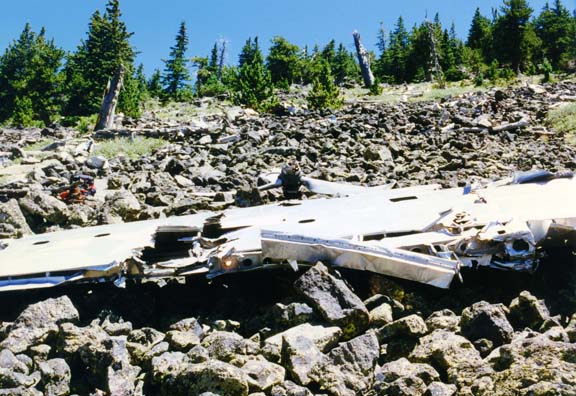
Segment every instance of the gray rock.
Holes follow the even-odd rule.
[[[0,396],[43,396],[42,392],[39,391],[33,388],[28,388],[21,386],[22,387],[10,388],[4,388],[0,389]]]
[[[259,347],[255,342],[245,339],[241,336],[235,333],[223,331],[214,331],[206,336],[202,341],[202,346],[207,349],[211,357],[226,362],[230,362],[238,357],[238,355],[255,355],[259,353]]]
[[[444,330],[437,330],[419,339],[419,343],[411,353],[409,357],[410,361],[427,363],[439,370],[443,370],[439,373],[447,376],[450,382],[454,383],[458,386],[470,386],[473,381],[479,376],[492,374],[492,370],[482,359],[479,353],[470,341],[463,337]]]
[[[274,386],[283,382],[285,378],[285,370],[282,366],[263,360],[251,360],[242,366],[242,370],[246,373],[249,379],[249,386],[251,390],[258,391],[266,391]]]
[[[425,322],[429,330],[432,331],[439,329],[455,332],[459,331],[460,317],[452,311],[448,309],[443,310],[434,312],[425,320]]]
[[[10,331],[7,336],[0,344],[0,348],[6,348],[15,353],[25,352],[29,347],[43,343],[47,337],[54,335],[58,332],[58,325],[62,323],[78,321],[79,316],[78,312],[70,300],[66,295],[55,299],[50,299],[28,306],[18,317],[11,327]]]
[[[120,190],[107,196],[106,197],[106,205],[108,206],[125,221],[133,221],[137,220],[142,210],[142,206],[136,197],[128,190]]]
[[[490,304],[484,301],[481,301],[463,310],[460,322],[461,331],[463,335],[473,341],[482,338],[490,339],[496,346],[510,342],[514,331],[506,316],[507,312],[507,308],[501,304]]]
[[[438,372],[434,368],[428,364],[422,363],[412,363],[405,358],[402,358],[395,361],[387,363],[381,367],[376,369],[375,374],[375,382],[389,383],[403,377],[410,377],[412,376],[420,378],[424,383],[428,385],[431,383],[440,379]]]
[[[38,366],[42,379],[41,384],[42,389],[45,395],[58,396],[66,396],[70,394],[70,388],[71,372],[70,368],[64,359],[56,358],[40,363]]]
[[[171,330],[166,333],[166,339],[170,346],[172,350],[179,351],[187,351],[193,347],[200,344],[200,339],[197,334],[192,331],[185,331]]]
[[[379,346],[377,338],[373,333],[368,333],[341,344],[337,347],[331,350],[324,360],[317,365],[312,371],[310,377],[329,393],[338,396],[353,396],[359,393],[363,393],[369,389],[373,382],[374,370],[379,353]]]
[[[161,386],[161,395],[179,396],[198,395],[204,392],[212,392],[221,396],[247,396],[249,388],[249,378],[242,370],[230,364],[214,360],[203,363],[187,365],[183,370],[174,375],[168,376]]]
[[[188,357],[184,354],[180,352],[166,352],[158,356],[154,357],[151,362],[151,374],[153,383],[161,384],[175,377],[186,369],[190,364]]]
[[[176,330],[184,332],[191,331],[195,334],[201,339],[204,335],[204,331],[201,325],[196,318],[186,318],[170,325],[170,330]]]
[[[434,382],[429,384],[423,396],[452,396],[456,395],[457,389],[456,385],[450,384],[445,384],[441,382]]]
[[[311,391],[304,387],[298,385],[290,381],[286,381],[279,385],[274,386],[270,391],[270,396],[314,396]]]
[[[310,374],[312,370],[324,357],[322,353],[316,346],[312,340],[304,336],[294,336],[283,338],[282,357],[282,365],[286,367],[293,379],[300,385],[308,385],[311,381]]]
[[[375,387],[379,395],[392,396],[421,396],[426,390],[426,384],[420,378],[413,376],[405,376],[397,379],[389,383],[378,383]]]
[[[314,316],[314,312],[312,308],[308,305],[304,303],[293,303],[286,305],[278,303],[274,307],[274,316],[278,321],[280,325],[284,326],[293,327],[303,323],[309,322]]]
[[[391,306],[387,303],[383,303],[376,307],[369,312],[370,318],[370,325],[373,327],[380,327],[392,322],[393,320],[393,311]]]
[[[26,364],[21,361],[8,349],[3,349],[5,350],[0,351],[0,368],[10,370],[18,373],[25,374],[29,374],[29,368]]]
[[[281,332],[264,340],[264,349],[266,349],[270,355],[279,357],[283,346],[283,339],[286,338],[304,337],[310,339],[320,351],[325,352],[337,344],[342,335],[342,330],[338,327],[334,326],[328,327],[320,325],[312,325],[308,323],[304,323]]]
[[[25,235],[29,235],[34,234],[30,228],[18,203],[15,199],[12,199],[4,203],[0,203],[0,224],[4,223],[9,225],[13,227],[13,231],[4,237],[17,238],[21,237]]]
[[[198,345],[189,350],[187,354],[187,355],[192,363],[201,363],[209,360],[210,356],[208,350],[200,345]]]
[[[386,340],[397,337],[410,337],[417,338],[428,333],[428,329],[423,319],[417,315],[410,315],[392,322],[378,330],[378,334],[379,340]]]
[[[57,224],[62,224],[66,222],[67,218],[67,207],[65,203],[52,196],[47,194],[40,190],[31,189],[27,195],[19,200],[20,207],[23,213],[36,219],[40,219],[46,221]]]
[[[532,329],[537,330],[546,320],[550,318],[550,314],[543,300],[539,300],[528,291],[522,291],[516,299],[512,300],[509,309],[509,315],[511,323],[518,328],[528,327]]]
[[[342,280],[336,278],[329,273],[327,268],[321,262],[310,269],[295,282],[295,288],[306,297],[314,308],[331,324],[337,325],[343,329],[343,338],[348,339],[362,332],[369,325],[369,315],[368,311],[362,302],[348,287]]]

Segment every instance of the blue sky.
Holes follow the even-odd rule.
[[[374,50],[380,21],[390,30],[400,14],[404,17],[408,27],[423,20],[427,12],[430,19],[438,12],[444,25],[448,28],[453,20],[460,38],[466,37],[475,8],[479,7],[484,15],[488,16],[492,7],[500,7],[502,0],[439,0],[435,1],[415,0],[363,0],[355,2],[348,0],[226,0],[164,0],[160,1],[138,0],[120,0],[123,17],[130,31],[134,32],[132,43],[140,53],[136,61],[143,63],[147,74],[163,66],[162,59],[167,57],[180,23],[185,21],[189,30],[189,56],[207,56],[215,41],[222,38],[230,42],[227,63],[236,64],[239,51],[247,38],[258,36],[264,49],[275,35],[280,35],[300,46],[318,44],[322,46],[333,38],[338,42],[343,42],[349,49],[353,49],[351,32],[356,29],[361,33],[364,45]],[[30,22],[35,32],[45,25],[48,37],[54,37],[56,44],[68,51],[74,50],[86,33],[90,16],[97,9],[103,10],[107,0],[12,0],[3,2],[0,17],[0,52],[20,34],[26,22]],[[540,12],[547,0],[528,0],[536,14]],[[563,0],[564,4],[572,11],[576,7],[576,0]]]

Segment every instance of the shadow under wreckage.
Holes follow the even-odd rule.
[[[442,189],[437,184],[395,189],[391,186],[363,187],[303,178],[306,185],[316,187],[332,197],[304,200],[289,200],[282,203],[131,223],[99,226],[32,236],[0,242],[0,291],[40,288],[80,282],[113,282],[121,287],[125,280],[202,276],[212,278],[228,274],[284,267],[298,271],[300,266],[312,265],[320,261],[332,267],[368,271],[448,289],[455,278],[462,282],[460,271],[463,267],[486,267],[511,271],[534,272],[549,249],[573,249],[576,244],[576,178],[571,174],[554,174],[542,171],[520,174],[487,185]]]

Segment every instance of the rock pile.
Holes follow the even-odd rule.
[[[382,294],[362,302],[340,277],[319,263],[297,278],[293,286],[293,303],[277,304],[267,326],[250,335],[242,332],[248,327],[232,321],[204,322],[193,316],[173,322],[161,331],[150,327],[137,328],[130,322],[109,314],[102,319],[81,318],[72,301],[67,297],[52,298],[30,305],[11,322],[2,324],[0,335],[0,394],[13,395],[192,395],[253,396],[321,395],[340,396],[371,395],[547,395],[574,394],[576,390],[576,314],[566,323],[559,317],[551,317],[544,302],[525,290],[506,306],[482,301],[465,308],[459,315],[447,310],[436,311],[426,318],[416,312],[392,310],[391,306],[401,304]],[[368,306],[371,313],[383,311],[388,319],[386,324],[375,315],[368,315]],[[328,316],[326,312],[339,313],[338,319]],[[325,298],[310,298],[318,294],[320,289]]]
[[[262,114],[235,108],[229,108],[178,124],[161,120],[148,112],[140,122],[133,122],[125,129],[100,132],[94,136],[95,140],[121,136],[146,136],[165,140],[167,145],[136,160],[120,155],[107,161],[90,154],[90,142],[79,140],[75,131],[63,128],[39,130],[0,130],[0,152],[7,161],[20,161],[23,178],[0,177],[0,226],[0,237],[15,237],[31,232],[43,232],[55,229],[129,221],[192,213],[203,210],[218,210],[234,205],[246,206],[277,199],[278,192],[272,191],[260,196],[254,190],[258,174],[291,159],[299,161],[304,173],[322,179],[369,185],[384,184],[395,181],[401,186],[431,183],[456,186],[480,179],[508,176],[514,171],[538,168],[553,171],[573,170],[576,166],[576,152],[573,146],[565,145],[564,137],[546,129],[544,122],[548,109],[576,96],[576,83],[563,82],[557,84],[475,92],[434,102],[404,102],[393,104],[353,103],[336,112],[324,113],[291,109],[279,115]],[[51,192],[66,184],[73,173],[84,173],[95,177],[101,190],[105,190],[93,204],[64,206],[51,196]],[[26,145],[48,137],[55,141],[36,152],[24,151]]]

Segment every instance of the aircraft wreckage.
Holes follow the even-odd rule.
[[[486,267],[517,271],[534,271],[547,249],[572,247],[576,239],[576,178],[571,174],[555,174],[537,170],[485,185],[445,189],[432,185],[393,189],[391,185],[376,187],[366,187],[334,183],[302,177],[301,184],[315,192],[332,195],[332,197],[304,200],[288,200],[280,203],[123,224],[101,226],[37,235],[15,240],[0,241],[0,291],[47,287],[78,282],[114,282],[121,285],[124,280],[197,276],[201,274],[211,278],[226,274],[283,267],[298,270],[299,265],[310,265],[320,261],[332,266],[374,272],[448,289],[454,278],[459,279],[461,267]],[[283,186],[282,174],[270,173],[263,178],[270,183],[265,188]]]

